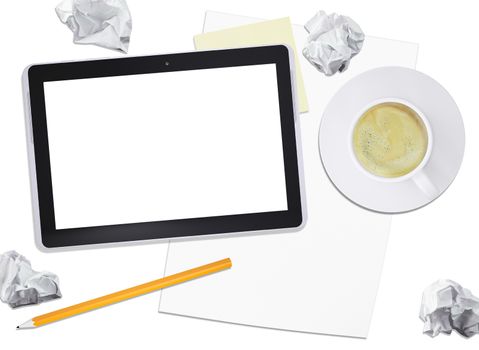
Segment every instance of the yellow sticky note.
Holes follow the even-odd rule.
[[[232,28],[228,29],[201,34],[194,37],[195,46],[197,50],[201,50],[225,48],[281,44],[287,44],[294,50],[295,66],[296,88],[298,96],[299,112],[308,112],[308,104],[302,75],[298,59],[297,51],[293,35],[291,23],[289,18],[282,18],[276,20],[266,21]]]

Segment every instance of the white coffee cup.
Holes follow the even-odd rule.
[[[360,110],[356,118],[353,119],[350,130],[350,155],[357,167],[367,176],[377,181],[389,183],[397,183],[412,180],[421,191],[429,198],[435,198],[439,193],[438,189],[424,171],[424,168],[429,160],[432,151],[433,143],[433,136],[431,127],[429,121],[421,110],[408,101],[397,98],[380,98],[369,103]],[[361,165],[355,154],[353,144],[353,136],[355,127],[362,115],[371,108],[382,103],[398,103],[408,107],[415,111],[424,124],[427,134],[428,139],[426,152],[422,160],[418,166],[408,173],[404,175],[396,177],[384,177],[376,175],[370,172]]]

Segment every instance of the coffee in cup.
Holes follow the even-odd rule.
[[[428,150],[428,130],[421,116],[412,108],[402,103],[396,102],[383,102],[374,105],[366,110],[359,118],[354,127],[352,144],[354,153],[360,165],[371,174],[385,178],[397,178],[408,174],[418,167],[425,157]]]

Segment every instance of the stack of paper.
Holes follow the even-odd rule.
[[[163,291],[159,311],[164,312],[250,325],[307,332],[366,337],[371,319],[388,239],[391,217],[362,209],[351,203],[336,190],[322,168],[318,146],[318,134],[322,113],[329,100],[340,87],[355,75],[379,66],[395,66],[416,67],[417,45],[409,43],[370,37],[366,37],[362,52],[353,59],[347,72],[329,78],[323,75],[298,54],[309,104],[309,113],[300,115],[298,120],[301,131],[307,207],[307,223],[302,231],[284,234],[270,234],[174,243],[170,244],[166,273],[170,274],[187,266],[192,266],[227,257],[233,260],[233,268],[229,271]],[[205,20],[204,33],[257,22],[257,19],[208,12]],[[226,46],[229,40],[220,33],[196,37],[197,49]],[[308,34],[301,26],[293,26],[294,39],[300,50]],[[268,24],[263,24],[263,33],[257,33],[267,42]],[[245,44],[251,35],[248,28],[244,27]],[[242,29],[235,30],[243,34]]]

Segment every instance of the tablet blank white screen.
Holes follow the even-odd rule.
[[[44,85],[56,229],[154,221],[288,210],[287,203],[275,64],[261,65],[111,77],[48,82]]]

